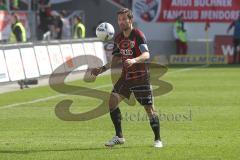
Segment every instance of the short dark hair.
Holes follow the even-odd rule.
[[[130,20],[133,19],[133,14],[131,10],[127,8],[121,8],[117,13],[117,15],[121,14],[125,14],[125,12]]]
[[[82,22],[82,18],[79,16],[75,15],[74,18],[78,20],[78,22]]]

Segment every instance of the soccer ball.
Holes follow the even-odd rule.
[[[103,41],[108,41],[112,39],[114,35],[115,31],[114,32],[114,28],[110,23],[104,22],[100,24],[99,24],[97,28],[96,29],[96,34],[99,39]]]

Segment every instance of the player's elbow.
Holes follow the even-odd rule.
[[[150,59],[150,53],[149,52],[145,52],[144,55],[144,59],[146,60]]]

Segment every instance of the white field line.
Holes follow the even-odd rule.
[[[5,109],[19,106],[23,105],[32,104],[39,102],[42,102],[53,99],[66,96],[70,96],[67,94],[60,94],[52,96],[36,99],[31,101],[30,101],[18,103],[10,104],[11,105],[0,106],[0,110],[3,109]],[[93,88],[94,89],[99,89],[109,87],[112,85],[108,84],[107,85],[103,85]],[[82,92],[85,90],[81,91]]]
[[[5,109],[6,109],[19,106],[24,105],[32,104],[40,102],[42,102],[53,99],[66,96],[70,96],[66,94],[59,94],[57,95],[51,96],[43,98],[36,99],[31,101],[24,102],[11,104],[3,106],[0,106],[0,110]],[[202,65],[200,66],[190,67],[174,71],[170,72],[167,72],[167,74],[177,73],[182,72],[190,71],[196,69],[200,67],[203,68],[209,66],[207,65]],[[111,84],[105,84],[107,85],[103,85],[93,88],[94,89],[99,89],[103,88],[110,87],[113,85]]]
[[[170,72],[165,73],[167,74],[171,74],[176,73],[184,72],[192,70],[199,68],[204,68],[209,66],[210,65],[207,64],[203,65],[191,67],[186,68],[174,71]]]

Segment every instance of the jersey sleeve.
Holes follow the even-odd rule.
[[[117,40],[115,37],[113,51],[112,50],[112,55],[116,56],[120,56],[120,49],[119,49]]]
[[[143,33],[140,31],[139,30],[136,38],[138,39],[136,39],[139,47],[139,50],[142,52],[140,53],[148,52],[149,52],[149,51],[146,38],[144,34],[145,33]]]

